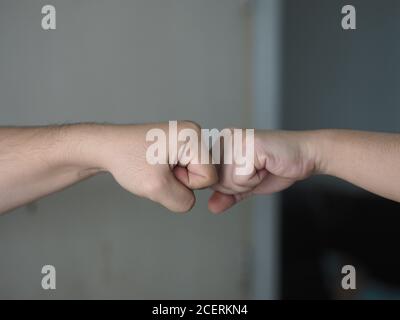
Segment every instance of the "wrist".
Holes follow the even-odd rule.
[[[307,148],[310,159],[311,158],[314,165],[314,170],[313,174],[318,175],[330,175],[330,164],[333,158],[334,151],[333,151],[335,135],[335,130],[316,130],[314,131],[307,132]]]
[[[79,172],[79,174],[84,174],[88,172],[94,173],[107,171],[107,151],[109,143],[106,143],[107,138],[110,134],[112,125],[88,124],[74,124],[57,127],[56,126],[54,136],[56,141],[55,144],[54,157],[56,166],[75,167]]]

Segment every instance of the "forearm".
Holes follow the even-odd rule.
[[[320,173],[338,177],[383,197],[400,202],[400,134],[377,133],[341,130],[322,130],[313,135],[312,144],[316,161],[316,170]]]
[[[21,128],[0,128],[0,213],[4,212],[25,204],[62,189],[102,171],[101,162],[98,155],[101,144],[96,139],[95,131],[101,130],[101,126],[87,125],[73,125],[67,126]]]

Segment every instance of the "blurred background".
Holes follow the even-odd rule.
[[[341,9],[349,2],[338,0],[77,0],[64,1],[0,0],[0,125],[34,125],[83,122],[137,123],[183,119],[195,120],[206,128],[242,127],[299,130],[326,128],[346,128],[396,132],[400,130],[399,52],[400,4],[397,0],[351,0],[357,11],[357,30],[343,31]],[[0,217],[0,298],[71,299],[283,299],[400,298],[400,261],[397,256],[399,205],[371,195],[333,178],[317,177],[298,184],[283,194],[244,202],[222,216],[213,216],[207,210],[208,191],[197,192],[198,202],[192,212],[184,216],[172,214],[159,206],[125,192],[108,176],[98,176],[52,196]],[[357,290],[350,292],[341,289],[342,265],[353,264],[357,271]],[[41,287],[41,267],[54,264],[57,272],[57,290],[45,292]],[[46,3],[56,7],[57,30],[45,31],[41,29],[41,9]]]

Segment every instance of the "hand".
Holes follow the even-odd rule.
[[[303,132],[256,131],[254,142],[254,165],[251,174],[241,176],[236,174],[237,163],[219,165],[219,183],[212,188],[215,190],[209,201],[209,210],[215,213],[220,213],[226,210],[238,202],[252,195],[263,194],[271,194],[286,189],[297,181],[309,177],[316,169],[316,164],[314,151],[309,143],[309,133]],[[243,138],[243,146],[245,142]]]
[[[157,128],[164,134],[165,141],[168,142],[169,124],[137,125],[113,125],[83,124],[41,127],[20,127],[0,128],[0,213],[8,211],[58,191],[101,172],[110,172],[123,188],[135,194],[155,201],[176,212],[184,212],[190,210],[195,202],[194,189],[209,187],[218,181],[214,165],[199,165],[198,154],[209,156],[207,148],[201,144],[200,128],[197,124],[190,122],[178,122],[176,126],[177,133],[186,128],[196,137],[177,144],[176,153],[169,155],[169,151],[175,149],[164,144],[164,158],[160,162],[165,164],[150,164],[146,156],[149,144],[145,139],[149,130]],[[193,150],[189,154],[177,152],[188,150]]]
[[[146,158],[146,152],[151,142],[146,142],[146,135],[150,130],[156,128],[165,132],[168,142],[168,123],[158,124],[112,126],[104,129],[107,133],[103,133],[103,161],[101,165],[105,170],[110,172],[121,186],[132,193],[159,203],[174,212],[185,212],[190,210],[195,202],[195,196],[192,190],[209,187],[216,183],[218,179],[215,167],[211,164],[200,164],[200,153],[194,152],[193,157],[182,162],[181,155],[174,159],[169,159],[168,148],[166,153],[165,164],[149,164]],[[192,129],[197,133],[199,150],[204,151],[201,141],[200,127],[192,122],[184,121],[178,123],[178,132],[183,129]],[[178,149],[192,147],[197,150],[196,146],[189,146],[184,143],[178,143]],[[171,161],[177,165],[170,165]]]

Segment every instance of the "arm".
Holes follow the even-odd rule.
[[[243,177],[234,176],[232,168],[235,164],[221,166],[220,183],[214,187],[215,191],[209,202],[210,210],[217,213],[222,212],[237,202],[254,194],[269,194],[283,190],[289,187],[297,181],[305,179],[314,174],[319,174],[335,176],[383,197],[400,202],[400,134],[377,133],[342,130],[321,130],[317,131],[292,132],[280,131],[257,131],[255,139],[255,157],[254,170],[250,175]]]
[[[135,194],[160,203],[172,211],[181,212],[188,211],[194,204],[195,199],[192,189],[202,188],[214,184],[217,178],[214,167],[209,165],[196,165],[189,162],[182,166],[173,167],[167,164],[163,165],[149,165],[146,159],[146,133],[153,127],[164,129],[168,135],[168,124],[146,125],[109,125],[81,124],[74,125],[47,127],[15,128],[0,128],[0,213],[10,210],[60,190],[89,177],[101,172],[108,172],[112,174],[119,184],[127,190]],[[198,126],[190,122],[180,122],[179,129],[188,128],[199,131]]]
[[[353,131],[339,130],[318,131],[313,137],[312,135],[310,144],[313,149],[317,173],[334,176],[345,180],[364,189],[381,196],[395,201],[400,202],[400,134],[378,133]]]

